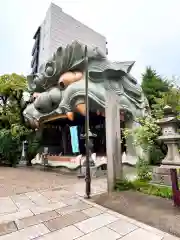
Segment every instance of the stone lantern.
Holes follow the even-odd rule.
[[[179,121],[175,113],[173,113],[172,108],[168,106],[167,105],[164,109],[164,118],[161,119],[157,121],[157,124],[161,127],[162,131],[162,134],[158,139],[162,141],[167,145],[168,151],[164,159],[163,159],[160,167],[155,167],[153,170],[152,179],[152,183],[167,185],[172,185],[171,178],[171,173],[170,169],[175,169],[180,168],[180,155],[178,149],[178,144],[180,140],[180,134],[178,134],[178,127]]]
[[[180,134],[178,133],[179,121],[177,118],[177,115],[173,112],[171,107],[167,106],[164,109],[164,118],[161,119],[157,122],[162,129],[162,136],[159,137],[159,140],[161,140],[167,145],[168,149],[166,156],[162,161],[162,163],[159,169],[159,170],[162,169],[161,176],[163,171],[165,173],[170,177],[172,188],[172,197],[174,202],[174,206],[176,206],[180,207],[180,199],[179,182],[178,184],[179,177],[177,171],[178,168],[180,168],[180,157],[179,152],[178,145],[180,138]]]
[[[180,140],[180,134],[178,133],[179,121],[177,118],[177,115],[173,112],[171,107],[170,106],[166,106],[165,108],[164,106],[164,118],[160,119],[157,123],[161,127],[162,131],[162,135],[157,139],[161,140],[167,145],[168,149],[167,153],[165,157],[162,161],[162,163],[160,167],[153,170],[152,181],[158,183],[158,181],[160,181],[159,183],[169,185],[171,182],[172,188],[172,196],[174,203],[174,205],[180,207],[180,195],[179,186],[178,182],[179,178],[177,171],[180,167],[180,156],[178,146],[179,148],[178,144]]]
[[[161,136],[157,139],[161,140],[167,145],[168,149],[167,155],[165,157],[162,161],[162,163],[161,167],[172,168],[180,168],[180,156],[179,152],[178,145],[180,141],[180,134],[178,133],[178,129],[179,121],[177,118],[176,114],[173,112],[171,107],[169,106],[165,106],[164,109],[164,118],[161,119],[157,121],[157,124],[161,127],[162,131],[162,136]]]

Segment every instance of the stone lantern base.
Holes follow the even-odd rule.
[[[170,168],[180,169],[180,166],[161,165],[160,167],[155,167],[153,168],[152,179],[152,183],[157,184],[165,185],[170,186],[172,185],[170,172]],[[178,181],[180,181],[180,171],[177,172],[178,177]]]

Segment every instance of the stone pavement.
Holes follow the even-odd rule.
[[[3,186],[6,190],[4,194],[1,191],[0,204],[0,240],[20,240],[37,239],[41,240],[62,239],[71,240],[75,239],[80,240],[98,240],[102,238],[104,240],[113,240],[117,239],[128,240],[144,239],[149,240],[178,240],[175,237],[129,218],[89,201],[83,199],[85,185],[84,180],[75,178],[70,178],[48,172],[31,171],[31,174],[28,170],[22,169],[4,169],[4,171],[0,168],[1,177],[0,182],[0,191]],[[94,179],[92,183],[92,195],[106,191],[106,179]],[[14,182],[16,191],[7,188]],[[44,178],[44,182],[42,183],[35,182],[41,178]],[[24,184],[26,184],[30,191],[26,191]],[[20,184],[21,193],[18,190],[18,184]],[[7,183],[3,180],[8,176]],[[13,176],[6,174],[10,171]],[[49,185],[45,186],[44,183],[49,182]],[[7,196],[7,192],[14,194]],[[33,177],[30,184],[30,175]]]

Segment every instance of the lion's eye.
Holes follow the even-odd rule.
[[[46,74],[49,76],[53,75],[53,68],[50,66],[49,65],[46,69]]]
[[[61,89],[63,90],[65,88],[65,84],[62,82],[59,83]]]

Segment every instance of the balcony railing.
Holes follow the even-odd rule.
[[[40,38],[39,40],[38,37],[35,41],[32,49],[32,54],[31,52],[32,56],[33,56],[36,49],[40,50],[39,49]]]
[[[40,35],[41,26],[40,28],[39,26],[35,34],[34,35],[33,39],[36,39],[38,35],[39,37]]]

